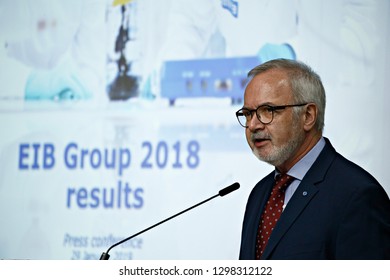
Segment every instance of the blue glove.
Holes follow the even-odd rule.
[[[257,54],[258,57],[261,63],[264,63],[270,60],[281,58],[296,60],[296,56],[295,52],[292,47],[288,44],[275,44],[265,43],[261,48]]]
[[[92,94],[81,81],[76,67],[71,67],[70,63],[65,65],[59,65],[55,68],[51,70],[34,70],[28,78],[25,88],[25,100],[73,100],[88,99],[92,97]]]

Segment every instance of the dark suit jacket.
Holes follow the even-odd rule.
[[[319,156],[307,173],[287,205],[273,231],[262,258],[265,259],[390,259],[390,200],[384,189],[380,185],[370,174],[335,151],[327,138],[326,144]],[[255,259],[255,250],[256,234],[261,214],[272,187],[274,179],[273,172],[256,184],[249,197],[244,217],[240,253],[240,259]]]

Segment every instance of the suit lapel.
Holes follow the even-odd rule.
[[[307,173],[287,205],[273,231],[266,247],[262,255],[262,259],[268,259],[279,242],[309,203],[319,190],[318,185],[324,178],[327,171],[335,157],[336,152],[330,143],[328,139],[325,138],[326,144],[323,150],[317,159]]]

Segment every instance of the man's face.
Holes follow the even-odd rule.
[[[256,156],[261,160],[269,163],[277,167],[287,166],[298,157],[297,152],[304,141],[305,135],[303,127],[302,118],[295,116],[292,108],[286,108],[284,109],[275,111],[273,121],[266,125],[262,124],[254,114],[246,129],[246,137],[249,145]],[[244,98],[244,107],[250,109],[255,109],[261,105],[269,105],[273,106],[294,104],[293,98],[286,74],[279,70],[275,69],[263,73],[256,76],[251,80],[246,88]]]

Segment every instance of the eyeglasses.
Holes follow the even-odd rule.
[[[301,103],[303,104],[283,105],[279,106],[263,105],[260,106],[255,109],[251,110],[246,108],[241,109],[236,112],[236,116],[240,125],[244,127],[244,128],[248,128],[248,124],[251,120],[255,112],[258,119],[262,124],[266,125],[272,122],[274,117],[274,112],[278,110],[282,110],[289,107],[298,107],[307,105],[309,103]]]

